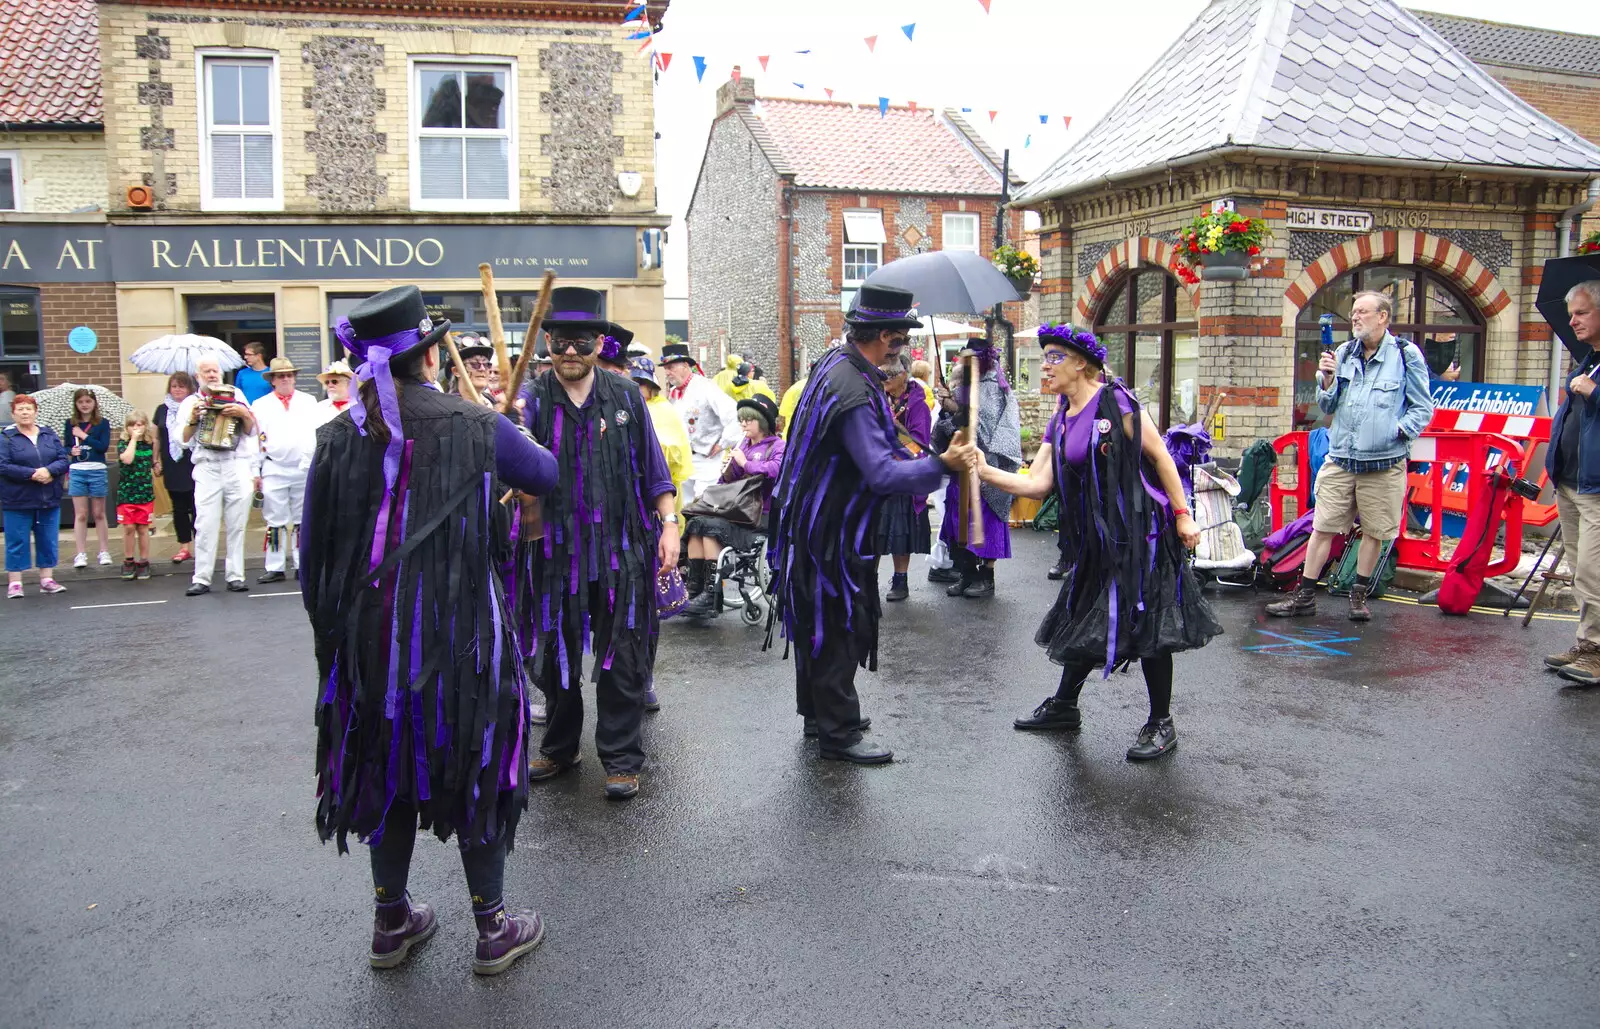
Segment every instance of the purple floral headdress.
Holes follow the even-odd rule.
[[[622,359],[622,345],[620,341],[609,335],[601,335],[599,339],[598,358],[609,363],[619,363]]]
[[[1036,331],[1041,347],[1048,343],[1053,343],[1077,350],[1094,359],[1098,363],[1104,366],[1107,356],[1107,350],[1092,333],[1086,330],[1077,330],[1069,323],[1041,325]]]

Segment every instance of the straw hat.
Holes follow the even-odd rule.
[[[325,386],[329,379],[340,377],[353,378],[354,374],[345,360],[341,359],[331,363],[317,377],[318,382]]]

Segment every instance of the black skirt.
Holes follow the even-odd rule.
[[[907,494],[888,498],[880,508],[877,536],[877,554],[887,555],[928,554],[931,548],[931,531],[929,514],[925,506],[919,513],[915,508],[914,498]]]
[[[734,524],[723,518],[714,516],[695,516],[690,518],[685,528],[685,537],[704,537],[714,539],[724,546],[741,551],[749,549],[756,542],[756,532],[750,528]]]

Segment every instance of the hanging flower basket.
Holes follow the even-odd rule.
[[[1033,277],[1029,275],[1010,274],[1006,276],[1021,299],[1026,299],[1030,296],[1033,284]]]
[[[1241,251],[1225,251],[1205,254],[1200,257],[1201,268],[1200,278],[1207,281],[1230,280],[1244,280],[1250,276],[1251,255]]]
[[[1004,274],[1018,294],[1020,298],[1025,299],[1030,295],[1035,278],[1039,274],[1040,266],[1034,255],[1025,250],[1020,250],[1008,244],[996,249],[991,255],[991,259],[996,268]]]
[[[1262,242],[1272,235],[1264,219],[1240,217],[1229,211],[1216,211],[1196,217],[1187,229],[1180,234],[1178,252],[1184,260],[1201,268],[1200,278],[1206,280],[1242,280],[1249,277],[1252,258],[1260,254]]]

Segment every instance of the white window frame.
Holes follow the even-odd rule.
[[[887,243],[882,210],[878,208],[866,208],[864,209],[846,209],[843,213],[843,222],[845,242],[852,245],[876,244],[881,247]]]
[[[975,252],[982,251],[979,236],[980,227],[977,214],[969,212],[947,212],[942,215],[942,249]],[[951,244],[951,225],[960,222],[965,222],[971,226],[972,246]]]
[[[846,271],[851,263],[858,264],[862,262],[851,262],[847,259],[849,250],[854,249],[864,250],[871,249],[876,255],[874,270],[882,267],[883,248],[882,244],[858,243],[847,243],[843,244],[841,252],[841,270],[842,286],[846,289],[858,287],[864,282],[864,278],[851,279]]]
[[[12,169],[13,207],[0,207],[0,212],[9,213],[22,213],[25,208],[21,154],[19,151],[0,151],[0,161],[10,161]]]
[[[282,86],[277,52],[266,50],[221,48],[217,49],[197,49],[195,66],[198,107],[197,113],[200,145],[201,210],[206,211],[284,211],[283,164],[282,152],[284,134],[281,99]],[[212,194],[212,165],[210,91],[208,87],[208,67],[229,63],[267,63],[270,74],[269,101],[269,130],[272,137],[272,168],[273,195],[269,198],[215,198]],[[251,134],[263,134],[257,127]]]
[[[407,68],[409,176],[410,208],[416,211],[459,212],[515,212],[520,210],[520,155],[519,151],[518,62],[515,57],[503,55],[441,55],[409,55]],[[505,71],[507,75],[505,106],[506,135],[508,139],[508,197],[503,200],[446,200],[422,198],[420,142],[422,132],[421,119],[424,107],[420,93],[420,72],[425,67],[461,68],[474,65],[489,65]],[[481,133],[484,139],[493,134],[486,130],[433,130],[442,135]]]

